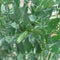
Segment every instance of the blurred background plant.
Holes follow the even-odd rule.
[[[60,0],[0,0],[0,60],[59,60],[60,58]]]

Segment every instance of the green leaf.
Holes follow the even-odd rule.
[[[18,29],[19,27],[19,25],[15,22],[14,21],[11,25],[11,27],[14,27],[12,28]]]
[[[21,54],[21,53],[17,56],[17,60],[25,60],[25,58],[24,54]]]
[[[58,35],[52,37],[52,39],[55,43],[56,42],[60,40],[60,34],[56,34]]]
[[[18,47],[18,53],[20,53],[24,54],[25,53],[24,44],[22,42],[17,45]]]
[[[0,39],[0,46],[2,46],[4,42],[4,38]]]
[[[17,43],[20,43],[23,39],[27,37],[28,33],[28,31],[24,31],[26,32],[21,33],[17,39]]]
[[[31,53],[28,55],[28,60],[37,60],[35,56],[35,54]]]
[[[52,20],[48,23],[48,25],[47,32],[50,33],[54,31],[55,29],[56,31],[56,28],[59,22],[59,19],[54,19]]]
[[[32,44],[30,43],[28,39],[26,39],[23,44],[24,46],[25,51],[30,52],[33,48]]]
[[[60,0],[56,0],[55,3],[60,4]]]
[[[12,37],[10,36],[6,36],[5,39],[6,42],[11,43],[12,41]]]
[[[30,15],[29,17],[30,21],[35,21],[36,20],[36,16],[34,15]]]

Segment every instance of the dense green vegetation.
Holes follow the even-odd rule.
[[[60,0],[0,0],[0,60],[58,60],[60,57]]]

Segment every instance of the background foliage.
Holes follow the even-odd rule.
[[[27,13],[28,9],[28,4],[29,0],[25,0],[24,2],[24,6],[22,7],[20,7],[20,0],[0,0],[0,60],[58,60],[60,57],[60,3],[59,5],[60,1],[60,0],[32,0],[32,4],[33,4],[30,9],[31,11],[31,13],[29,14]],[[56,12],[53,16],[52,13],[54,12],[56,11]],[[9,7],[10,6],[12,7]]]

